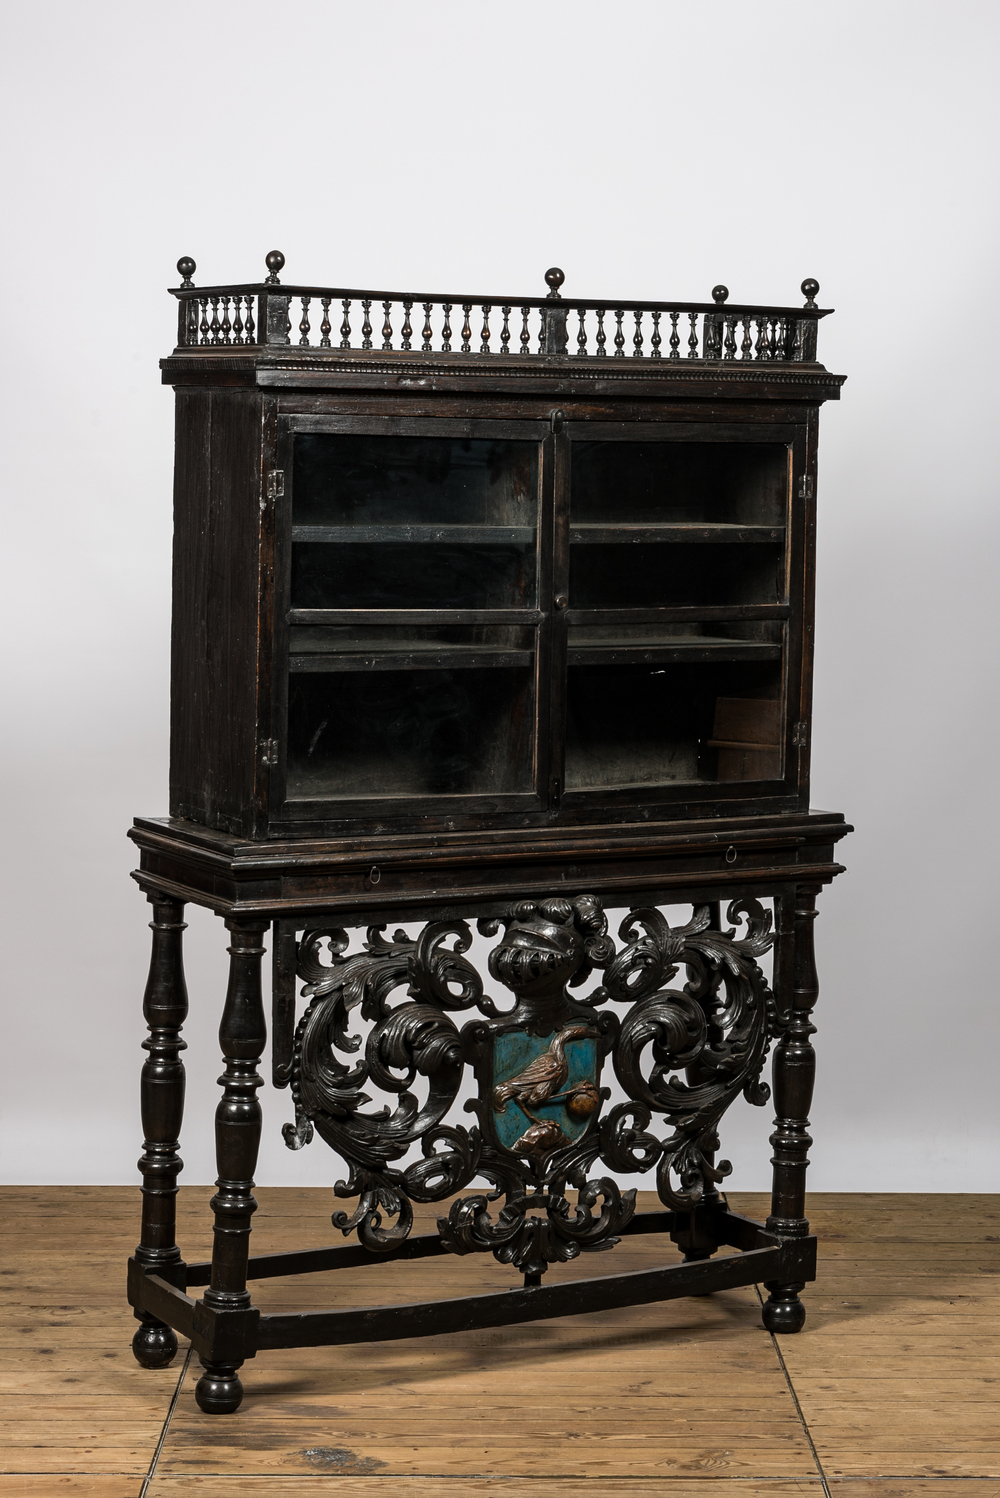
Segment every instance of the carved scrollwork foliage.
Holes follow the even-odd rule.
[[[458,1093],[464,1067],[460,1034],[448,1011],[467,1008],[483,997],[480,976],[462,955],[472,943],[469,928],[462,923],[432,923],[414,943],[402,931],[386,941],[382,928],[370,928],[363,952],[349,956],[347,934],[341,929],[307,932],[299,946],[298,970],[311,1002],[296,1029],[291,1079],[296,1119],[282,1130],[288,1147],[299,1148],[311,1140],[314,1129],[349,1164],[349,1179],[335,1184],[336,1195],[360,1198],[354,1214],[337,1213],[333,1221],[347,1233],[356,1227],[362,1244],[375,1251],[389,1251],[406,1237],[412,1224],[411,1200],[434,1200],[459,1188],[475,1174],[478,1158],[477,1131],[441,1126]],[[355,1008],[370,1025],[363,1058],[350,1067],[339,1057],[360,1050],[361,1037],[350,1032],[351,1014]],[[425,1158],[404,1172],[391,1168],[420,1140]],[[366,1085],[396,1097],[395,1106],[365,1112],[372,1100]],[[410,1089],[418,1076],[427,1078],[427,1095],[422,1107]],[[326,940],[332,961],[323,963],[319,951]],[[405,986],[404,1002],[392,1007],[392,998]],[[382,1227],[383,1213],[398,1220],[391,1228]],[[449,936],[456,938],[453,947],[443,945]]]
[[[739,1093],[758,1105],[769,1096],[759,1074],[779,1019],[757,960],[771,945],[770,917],[755,900],[730,905],[729,920],[746,924],[746,935],[710,929],[709,909],[697,910],[689,924],[674,929],[657,909],[634,909],[619,926],[617,948],[595,896],[517,902],[503,918],[479,921],[481,935],[504,933],[487,960],[490,976],[514,996],[513,1006],[499,1008],[466,956],[472,936],[464,921],[430,923],[415,940],[372,927],[360,952],[350,953],[347,933],[336,928],[307,932],[298,946],[298,969],[309,1004],[297,1027],[290,1078],[296,1119],[283,1130],[288,1147],[301,1148],[317,1133],[347,1162],[349,1174],[333,1188],[339,1197],[358,1198],[353,1213],[336,1212],[333,1222],[374,1252],[392,1252],[412,1228],[412,1201],[430,1202],[454,1195],[477,1178],[493,1189],[456,1201],[438,1227],[445,1247],[458,1254],[487,1249],[536,1281],[546,1264],[612,1245],[633,1216],[635,1191],[622,1192],[610,1175],[586,1176],[596,1159],[619,1174],[656,1170],[657,1190],[667,1207],[691,1208],[729,1172],[727,1161],[715,1162],[720,1118]],[[476,1128],[446,1121],[469,1065],[478,1081],[478,1096],[465,1105],[478,1116]],[[612,1093],[599,1077],[606,1056],[628,1100],[601,1114]],[[587,995],[573,993],[596,968],[604,979]],[[662,1138],[652,1124],[659,1114],[670,1128]],[[475,1011],[460,1030],[453,1015]],[[422,1157],[400,1167],[415,1144]],[[577,1190],[575,1206],[565,1195],[567,1183]],[[367,1027],[366,1039],[353,1030],[359,1018]],[[373,1091],[387,1101],[373,1107]]]
[[[741,1092],[751,1104],[763,1105],[770,1093],[759,1077],[777,1023],[773,999],[756,960],[772,945],[771,918],[755,900],[730,905],[728,919],[747,921],[747,937],[710,930],[708,909],[699,910],[688,925],[672,929],[657,909],[632,911],[618,934],[628,943],[605,974],[605,987],[610,998],[635,1000],[623,1021],[614,1056],[615,1071],[626,1093],[643,1108],[624,1103],[610,1113],[606,1130],[607,1146],[616,1163],[627,1158],[632,1169],[648,1169],[657,1164],[657,1192],[666,1205],[684,1209],[696,1205],[710,1185],[722,1180],[732,1169],[727,1161],[714,1163],[720,1117]],[[646,1130],[655,1111],[664,1114],[675,1129],[656,1151]],[[665,987],[684,965],[688,980],[682,989]],[[647,1048],[652,1065],[645,1070]]]
[[[495,1221],[489,1214],[490,1198],[481,1194],[454,1202],[448,1218],[439,1220],[439,1231],[444,1245],[457,1255],[490,1249],[499,1262],[514,1264],[528,1276],[539,1276],[550,1262],[566,1262],[578,1256],[583,1249],[610,1249],[618,1240],[616,1235],[628,1224],[635,1212],[635,1189],[622,1193],[614,1180],[606,1177],[585,1183],[578,1192],[576,1208],[557,1190],[511,1193]],[[600,1198],[602,1205],[597,1215],[591,1210]]]

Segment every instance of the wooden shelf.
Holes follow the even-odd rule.
[[[534,543],[536,532],[532,526],[392,524],[360,525],[296,525],[292,527],[292,542],[320,544],[392,544],[529,545]],[[772,543],[784,541],[784,526],[769,526],[686,522],[643,524],[587,524],[570,526],[570,543],[598,545],[689,543],[695,542]]]
[[[480,643],[468,645],[427,641],[407,641],[400,646],[387,641],[354,640],[340,650],[322,644],[293,650],[289,657],[290,673],[323,673],[341,671],[380,671],[426,669],[463,669],[531,666],[535,651]],[[568,664],[658,664],[781,659],[782,646],[775,642],[747,641],[701,635],[681,636],[672,635],[657,639],[601,637],[583,641],[568,639]]]
[[[535,543],[535,528],[530,526],[394,524],[324,526],[298,525],[292,526],[292,542],[301,543],[336,544],[406,544],[511,545],[526,546]]]
[[[744,525],[724,523],[682,523],[622,524],[575,524],[570,527],[570,543],[608,545],[681,543],[704,542],[751,543],[780,542],[784,540],[785,530],[783,526]]]
[[[782,647],[779,643],[737,640],[699,635],[687,636],[670,636],[660,639],[606,638],[580,642],[570,639],[568,645],[568,661],[569,665],[592,664],[658,664],[724,661],[776,660],[781,658]]]
[[[309,673],[522,667],[532,666],[534,651],[503,646],[442,644],[434,642],[407,642],[403,648],[380,642],[365,650],[363,641],[352,641],[350,647],[343,650],[316,649],[289,655],[289,671],[294,674]]]
[[[787,603],[763,604],[683,605],[642,608],[568,608],[564,617],[569,625],[634,625],[652,624],[776,620],[790,618],[791,610]]]
[[[306,608],[290,609],[287,615],[289,625],[306,626],[331,626],[344,625],[360,627],[378,625],[452,626],[511,625],[534,625],[543,622],[546,616],[541,610],[513,607],[506,609],[310,609]]]

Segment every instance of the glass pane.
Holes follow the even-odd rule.
[[[296,434],[294,446],[293,481],[293,524],[298,525],[376,525],[400,523],[537,526],[539,443],[530,441],[508,441],[427,436],[413,437],[334,434]]]
[[[774,526],[785,524],[788,483],[788,449],[782,444],[580,441],[572,445],[572,523],[706,523]]]
[[[747,603],[773,604],[784,600],[783,546],[779,543],[629,544],[572,544],[570,552],[570,606],[577,608],[613,608],[679,606],[711,606]]]
[[[533,673],[528,668],[297,672],[289,678],[288,747],[288,795],[290,799],[504,794],[532,791]]]
[[[539,443],[456,438],[299,434],[295,440],[293,471],[293,546],[291,606],[295,608],[481,608],[534,607],[536,599],[536,543],[539,482]]]
[[[568,671],[566,790],[638,788],[674,783],[777,778],[780,774],[780,667],[778,663],[733,661],[708,664],[628,665],[571,665]]]
[[[499,546],[491,545],[387,544],[298,543],[293,546],[291,601],[292,608],[476,608],[533,607],[536,599],[534,545]]]

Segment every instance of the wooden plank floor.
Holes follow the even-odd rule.
[[[245,1365],[246,1399],[236,1416],[206,1418],[193,1403],[197,1364],[160,1371],[139,1370],[128,1348],[134,1324],[123,1296],[124,1259],[135,1243],[138,1195],[129,1188],[0,1188],[3,1251],[0,1260],[0,1498],[373,1498],[380,1490],[402,1498],[546,1498],[552,1492],[652,1498],[1000,1498],[1000,1198],[995,1196],[813,1195],[809,1212],[821,1239],[820,1279],[808,1292],[805,1332],[776,1342],[762,1329],[755,1290],[479,1332],[360,1347],[272,1351]],[[516,1279],[486,1255],[259,1282],[256,1299],[265,1311],[409,1299],[495,1288]],[[262,1188],[253,1244],[257,1251],[332,1243],[331,1194],[319,1189]],[[188,1258],[208,1257],[210,1188],[188,1186],[180,1195],[180,1240]],[[553,1270],[559,1278],[654,1265],[664,1246],[639,1237],[604,1256]],[[735,1207],[764,1216],[765,1198],[732,1194]]]

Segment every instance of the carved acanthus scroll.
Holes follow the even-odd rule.
[[[298,946],[298,972],[310,1003],[297,1028],[291,1073],[296,1119],[283,1130],[288,1146],[300,1149],[317,1132],[349,1165],[349,1177],[334,1186],[338,1196],[358,1199],[353,1213],[336,1212],[333,1223],[375,1252],[392,1252],[412,1228],[412,1201],[441,1201],[479,1178],[493,1189],[455,1202],[439,1228],[444,1246],[459,1254],[488,1249],[536,1282],[546,1264],[612,1245],[634,1212],[635,1191],[622,1192],[609,1174],[588,1180],[587,1171],[599,1158],[611,1172],[655,1171],[659,1196],[668,1207],[692,1208],[731,1168],[714,1160],[720,1118],[738,1094],[759,1105],[769,1096],[759,1077],[771,1039],[780,1028],[772,996],[756,960],[771,946],[770,917],[755,900],[730,905],[729,920],[746,923],[746,936],[711,929],[707,906],[685,926],[673,929],[657,909],[633,910],[621,925],[617,949],[596,897],[518,902],[505,917],[478,922],[481,935],[505,934],[489,955],[489,974],[515,997],[506,1011],[485,994],[479,974],[465,956],[473,938],[464,921],[430,923],[416,940],[372,927],[362,951],[350,954],[347,933],[338,928],[307,932]],[[446,1122],[468,1065],[474,1070],[479,1094],[466,1105],[478,1118],[477,1128]],[[600,1080],[607,1056],[628,1099],[601,1115],[612,1093]],[[604,981],[589,994],[572,994],[596,968]],[[653,1115],[661,1115],[671,1131],[664,1138],[652,1131]],[[358,1016],[370,1026],[364,1045],[351,1026]],[[415,1143],[423,1158],[398,1168]],[[371,1088],[389,1100],[373,1111]],[[460,1029],[452,1015],[476,1010]],[[421,1103],[413,1089],[419,1077],[426,1095]],[[568,1184],[578,1192],[574,1206],[565,1195]],[[669,987],[683,967],[684,986]]]

